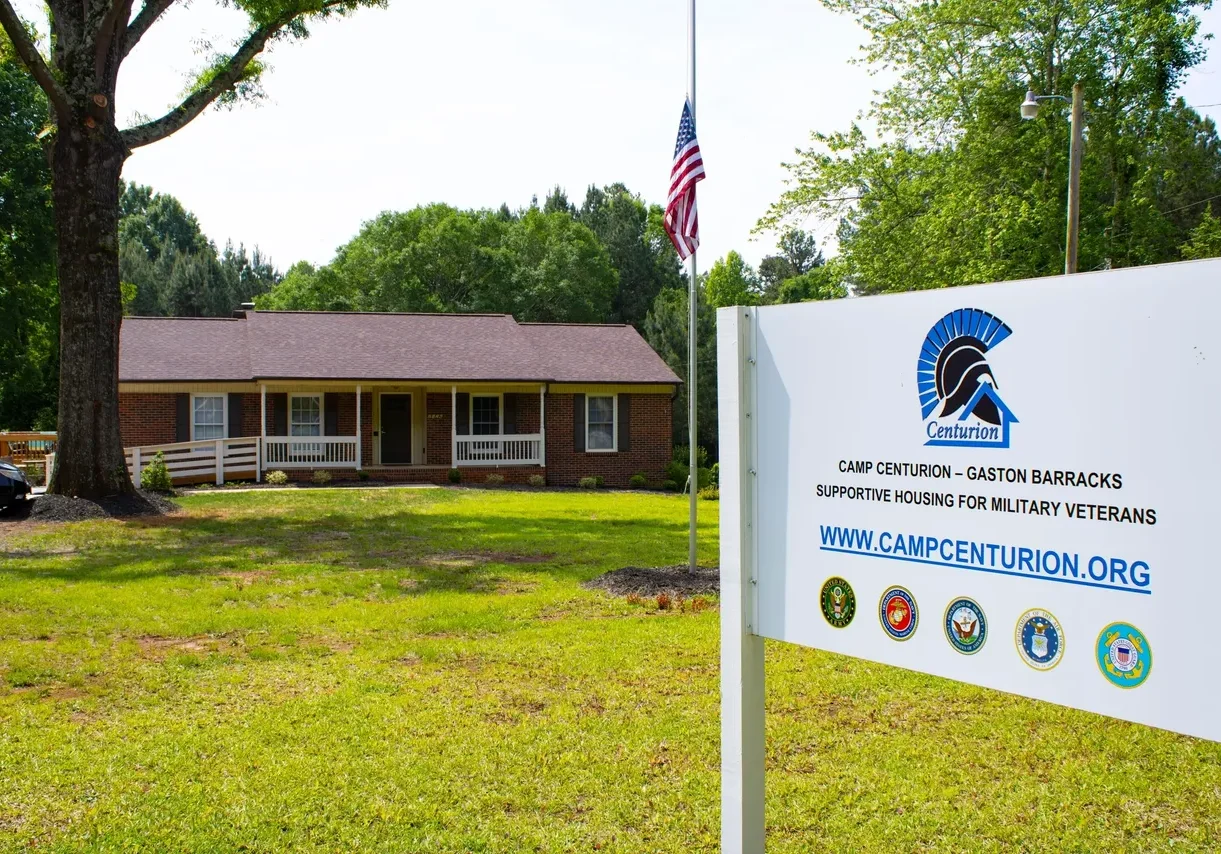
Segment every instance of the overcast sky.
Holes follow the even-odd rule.
[[[179,197],[219,247],[228,239],[260,246],[282,270],[300,259],[322,264],[376,214],[440,200],[461,207],[522,207],[557,183],[579,204],[588,185],[621,181],[652,202],[663,200],[686,81],[686,0],[514,0],[455,0],[428,3],[390,0],[388,9],[365,9],[349,19],[318,25],[309,40],[279,45],[270,54],[263,103],[207,113],[168,140],[138,150],[127,163],[125,177]],[[845,129],[881,82],[851,62],[864,34],[850,19],[828,12],[815,0],[702,0],[699,11],[698,126],[708,177],[700,186],[701,270],[733,248],[754,262],[774,248],[772,238],[752,239],[750,229],[783,189],[784,162],[812,131]],[[240,15],[202,2],[169,11],[124,64],[117,99],[120,119],[161,114],[181,93],[204,39],[223,49],[240,30]],[[1221,56],[1214,56],[1194,74],[1183,92],[1191,104],[1221,103]],[[1221,31],[1221,9],[1204,15],[1206,31]],[[834,226],[810,225],[825,240]]]

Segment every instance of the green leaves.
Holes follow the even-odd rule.
[[[809,217],[838,224],[839,254],[836,265],[857,293],[936,287],[1055,274],[1063,269],[1069,129],[1065,104],[1046,100],[1036,121],[1021,121],[1017,107],[1028,87],[1041,94],[1067,94],[1074,82],[1082,81],[1087,98],[1083,164],[1080,269],[1175,261],[1203,213],[1202,201],[1221,192],[1221,153],[1214,125],[1173,97],[1186,72],[1204,56],[1194,11],[1205,4],[1183,0],[945,0],[935,3],[824,0],[828,8],[854,15],[870,36],[862,60],[871,67],[893,69],[898,79],[866,113],[880,131],[876,141],[855,125],[841,133],[820,132],[788,167],[792,184],[756,227],[770,231]]]

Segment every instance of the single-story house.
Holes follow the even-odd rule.
[[[465,482],[483,482],[493,471],[515,484],[541,473],[552,485],[575,485],[582,477],[601,476],[608,486],[625,486],[635,473],[658,483],[671,456],[672,404],[680,380],[630,325],[520,323],[506,314],[418,314],[245,311],[228,318],[124,317],[121,330],[119,377],[121,436],[131,464],[163,449],[179,482],[223,477],[246,477],[281,469],[294,479],[308,479],[321,468],[338,480],[360,477],[384,481],[445,483],[451,468],[460,468]]]

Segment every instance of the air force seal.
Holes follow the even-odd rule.
[[[879,602],[879,618],[882,626],[888,636],[897,641],[906,641],[915,633],[918,623],[918,611],[912,594],[903,587],[893,586],[884,592]]]
[[[1151,645],[1141,631],[1128,623],[1116,622],[1105,627],[1099,635],[1096,645],[1096,659],[1103,676],[1114,685],[1124,688],[1136,688],[1148,678],[1152,665]]]
[[[847,581],[839,577],[830,577],[821,588],[820,601],[821,609],[824,617],[833,628],[844,628],[850,624],[855,614],[856,603],[854,591]]]
[[[1030,609],[1019,617],[1015,630],[1015,642],[1022,660],[1033,669],[1044,671],[1054,668],[1062,659],[1065,647],[1063,631],[1058,621],[1050,612],[1040,609]]]

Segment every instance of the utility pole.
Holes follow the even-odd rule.
[[[1069,176],[1065,274],[1073,274],[1077,272],[1078,266],[1080,199],[1080,180],[1083,140],[1083,85],[1079,82],[1073,85],[1071,117],[1070,170]]]

